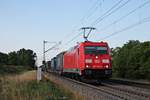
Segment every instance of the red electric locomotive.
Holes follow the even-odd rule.
[[[86,78],[98,79],[107,78],[111,77],[112,73],[112,66],[111,61],[110,50],[108,44],[105,42],[94,42],[87,41],[80,43],[76,46],[72,48],[65,53],[63,57],[63,74],[67,74],[81,77]]]
[[[82,42],[75,46],[69,50],[65,52],[63,52],[59,54],[51,60],[51,68],[52,72],[56,72],[62,75],[74,77],[81,79],[99,79],[106,78],[104,79],[111,77],[112,73],[112,65],[111,61],[110,50],[108,44],[105,42],[92,42],[87,40],[88,37],[91,31],[95,29],[96,28],[90,27],[84,27],[80,29],[83,29],[84,31],[84,36],[85,42]],[[89,31],[87,35],[86,37],[85,32],[86,30],[90,30]]]

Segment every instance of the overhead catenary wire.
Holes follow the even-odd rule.
[[[80,24],[84,23],[82,22],[86,20],[85,19],[91,16],[97,8],[97,6],[95,5],[99,4],[97,3],[101,1],[100,0],[96,0],[93,5],[89,8],[88,12],[81,18],[81,23]],[[66,39],[67,38],[71,36],[72,36],[72,33],[73,35],[76,29],[77,28],[78,28],[79,25],[77,24],[76,26],[75,25],[73,29],[70,34],[69,32],[65,37],[61,39],[61,42],[65,41]],[[81,35],[76,35],[75,37],[78,36],[79,36]],[[74,38],[74,37],[73,37],[70,41]],[[104,2],[104,1],[103,0],[103,2]],[[102,5],[102,4],[101,3],[101,5]],[[65,44],[66,44],[66,43],[65,42]]]
[[[128,4],[131,0],[128,0],[119,6],[119,7],[116,8],[116,6],[118,6],[123,0],[121,0],[115,4],[111,9],[108,10],[106,13],[104,13],[105,14],[99,17],[92,23],[91,26],[97,25],[96,24],[100,23],[102,21],[111,15],[111,14],[115,13],[117,11],[126,5],[126,4]],[[115,9],[114,9],[115,8]],[[114,9],[114,10],[113,10]]]
[[[90,15],[89,11],[90,12],[94,9],[95,10],[97,3],[101,0],[96,0],[94,3],[87,12],[88,13],[84,15],[82,19],[83,20],[84,19],[89,15]]]
[[[67,38],[70,37],[75,32],[75,29],[72,30],[72,34],[69,33],[69,34],[67,34],[64,38],[61,39],[60,42],[61,42],[61,44],[59,44],[59,46],[63,46],[63,45],[66,45],[72,42],[75,39],[81,35],[81,33],[77,34],[75,37],[72,38],[71,40],[67,41],[66,43],[63,43],[63,41],[65,41],[67,37]],[[99,2],[99,0],[96,0],[96,2],[92,5],[92,7],[89,9],[92,10],[93,8]],[[52,47],[46,51],[47,53],[50,50],[57,47],[58,45],[56,45]],[[77,28],[79,25],[74,26],[74,28]],[[82,20],[86,19],[84,18],[86,15],[84,16],[83,17]],[[90,15],[90,14],[87,14]],[[95,8],[96,9],[96,8]],[[94,10],[93,10],[94,11]],[[88,12],[89,13],[89,12]]]
[[[122,29],[112,33],[109,35],[98,40],[103,40],[109,38],[122,32],[126,31],[135,27],[142,24],[150,21],[150,17],[146,17],[148,18],[143,18],[142,20],[135,23]]]
[[[81,35],[81,33],[78,33],[78,34],[71,39],[72,40],[67,41],[64,45],[66,45],[70,43]]]
[[[113,25],[119,22],[124,19],[138,10],[142,8],[146,5],[150,3],[150,0],[149,0],[145,2],[134,9],[129,12],[125,15],[124,15],[118,19],[114,21],[110,24],[99,30],[102,30],[100,31],[107,29]]]
[[[131,1],[132,0],[128,0],[122,4],[120,3],[125,0],[119,0],[119,2],[115,3],[119,5],[114,6],[110,7],[112,8],[108,10],[105,15],[103,15],[94,21],[92,24],[95,25],[99,23],[109,16],[117,11]],[[133,24],[122,29],[112,33],[109,35],[105,37],[101,38],[102,39],[106,39],[111,37],[122,32],[133,28],[137,26],[146,22],[150,21],[150,17],[146,18],[143,19],[139,22]],[[109,24],[110,25],[106,27],[108,28],[111,24],[112,25],[119,22],[136,11],[141,8],[148,4],[149,2],[150,4],[150,0],[149,0],[145,2],[136,8],[131,11],[125,15],[114,21],[113,23]],[[81,33],[78,33],[78,34],[74,36],[70,41],[69,39],[66,43],[62,43],[62,45],[67,45],[73,41],[81,35]],[[62,41],[63,41],[67,39],[68,39],[69,34],[70,35],[71,37],[70,32],[68,35],[64,36],[66,37],[61,40]],[[75,28],[72,32],[73,33],[75,32]],[[77,25],[74,27],[76,28],[79,26]],[[105,27],[104,29],[106,29]],[[120,7],[117,7],[118,6]]]
[[[108,13],[118,5],[123,1],[125,0],[119,0],[119,2],[118,2],[114,5],[107,11],[101,16],[104,16],[108,14],[106,13]],[[75,39],[81,35],[80,33],[78,34],[70,40],[63,45],[66,45],[70,43]],[[129,2],[131,0],[128,0],[128,1],[122,4],[121,6],[123,6]],[[122,8],[120,7],[119,5],[118,9]]]
[[[101,4],[99,5],[98,6],[99,2],[100,2],[102,1],[100,0],[96,0],[96,1],[91,7],[88,11],[86,15],[81,19],[82,23],[87,19],[93,15],[98,8],[98,7],[102,5],[102,3],[99,3]],[[104,1],[103,0],[103,2],[104,2]]]
[[[118,5],[122,2],[124,1],[122,0],[119,1],[108,10],[101,16],[96,19],[93,23],[99,19],[100,18],[104,16],[112,10]]]

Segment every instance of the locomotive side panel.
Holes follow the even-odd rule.
[[[76,74],[80,73],[79,62],[79,58],[80,60],[79,55],[79,51],[77,46],[73,48],[68,51],[64,54],[64,65],[63,72],[72,73],[78,73]]]

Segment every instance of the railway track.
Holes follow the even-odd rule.
[[[150,89],[150,83],[146,82],[148,83],[145,83],[139,82],[126,80],[122,79],[109,79],[109,82],[114,83],[122,84],[131,86],[136,87],[148,89]]]
[[[148,89],[144,89],[136,87],[129,86],[120,84],[114,84],[102,83],[102,86],[99,86],[99,88],[103,88],[103,89],[111,91],[111,92],[116,94],[120,96],[126,100],[150,100],[150,90]]]
[[[47,79],[48,79],[60,85],[62,85],[67,88],[68,88],[74,92],[79,94],[84,97],[85,100],[150,100],[150,94],[147,92],[137,91],[133,89],[129,89],[129,86],[128,88],[123,86],[124,85],[114,85],[106,83],[102,83],[102,85],[96,86],[88,84],[71,79],[65,77],[61,77],[57,75],[52,74],[44,74],[44,76],[46,75]]]

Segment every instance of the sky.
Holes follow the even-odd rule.
[[[33,51],[37,53],[38,59],[38,64],[40,65],[42,60],[43,44],[43,40],[51,42],[61,42],[61,45],[54,49],[46,53],[46,60],[49,60],[60,52],[66,50],[80,42],[84,41],[83,37],[83,33],[80,29],[81,27],[90,26],[97,28],[90,34],[89,40],[94,41],[107,41],[109,45],[112,49],[118,46],[121,46],[130,40],[140,40],[141,42],[150,40],[150,0],[0,0],[0,52],[7,53],[12,51],[16,51],[22,48],[28,49],[32,49]],[[55,45],[55,43],[46,43],[46,49],[48,49]],[[132,12],[135,8],[136,10]],[[120,21],[116,20],[120,19]],[[144,5],[141,7],[139,6]],[[133,12],[130,14],[128,13]]]

